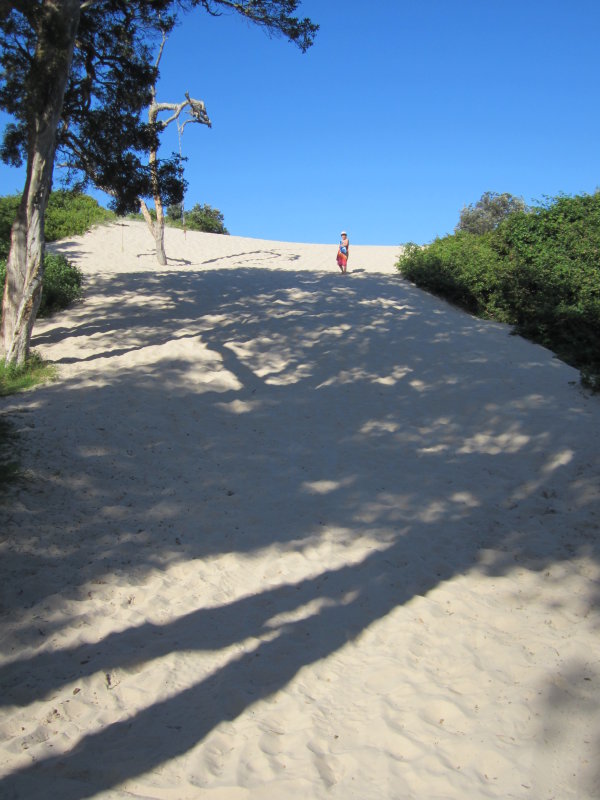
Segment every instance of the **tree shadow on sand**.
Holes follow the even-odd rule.
[[[219,725],[284,688],[301,669],[331,655],[399,606],[468,571],[503,576],[516,567],[539,571],[578,555],[600,560],[595,526],[597,457],[592,448],[575,450],[584,430],[598,431],[598,402],[564,386],[571,373],[542,349],[509,335],[506,328],[472,319],[391,276],[354,275],[342,284],[330,275],[250,269],[136,274],[93,281],[94,317],[85,306],[39,330],[34,345],[59,350],[64,339],[80,341],[82,373],[19,400],[12,412],[33,446],[59,454],[60,475],[41,465],[31,486],[19,491],[6,534],[8,545],[2,567],[4,612],[12,617],[10,662],[0,669],[3,705],[25,706],[98,671],[128,670],[178,651],[218,651],[254,637],[257,642],[193,685],[83,739],[71,751],[20,770],[0,781],[2,797],[31,797],[49,784],[63,800],[94,796],[188,751]],[[191,559],[276,548],[281,557],[319,543],[326,531],[336,530],[340,546],[363,538],[373,544],[360,562],[324,567],[315,577],[271,587],[213,608],[199,608],[163,625],[146,622],[108,635],[98,642],[55,651],[42,643],[69,620],[40,619],[40,606],[54,598],[81,600],[96,583],[121,575],[136,585],[147,572]],[[69,429],[51,423],[58,407],[73,409]],[[35,406],[35,430],[18,412]],[[300,620],[281,622],[278,618],[309,608]],[[126,413],[115,420],[112,409],[125,407]],[[47,503],[59,511],[47,521]],[[65,564],[73,579],[64,587]],[[157,468],[147,474],[148,458]]]

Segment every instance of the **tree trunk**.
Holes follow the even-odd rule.
[[[167,264],[166,254],[164,244],[164,233],[165,223],[158,176],[157,163],[158,158],[156,149],[151,149],[149,156],[149,163],[156,214],[156,220],[152,221],[146,205],[142,199],[141,204],[142,212],[150,228],[155,240],[156,256],[159,265],[164,266]],[[156,104],[152,103],[149,110],[149,120],[151,124],[156,124],[157,117]],[[153,93],[156,91],[153,86]]]
[[[157,214],[157,219],[153,220],[147,205],[143,199],[140,199],[141,212],[155,241],[155,246],[157,261],[159,265],[163,266],[167,265],[167,259],[164,244],[164,215],[160,198],[155,197],[156,210]],[[159,207],[160,209],[160,219],[159,216]]]
[[[154,197],[156,214],[157,215],[155,240],[156,244],[157,260],[160,265],[167,265],[167,260],[164,243],[165,221],[162,200],[158,188],[156,188]]]
[[[11,233],[11,242],[7,265],[7,276],[3,300],[1,338],[2,355],[6,363],[22,364],[28,355],[32,330],[41,297],[45,247],[44,228],[45,213],[52,182],[57,130],[61,118],[64,96],[72,61],[74,44],[80,17],[80,0],[44,0],[40,17],[39,31],[36,49],[28,77],[27,95],[28,111],[28,149],[26,181],[21,201]]]

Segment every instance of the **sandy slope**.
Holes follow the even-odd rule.
[[[86,302],[36,327],[34,347],[61,366],[57,384],[1,401],[0,408],[20,429],[26,478],[1,505],[0,797],[22,799],[136,798],[400,800],[406,798],[590,798],[600,796],[599,487],[600,400],[582,392],[576,372],[499,325],[475,320],[403,282],[394,269],[398,248],[352,246],[348,276],[338,274],[332,247],[167,231],[168,268],[157,268],[144,225],[126,222],[59,245],[86,273]]]

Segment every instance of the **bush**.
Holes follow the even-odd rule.
[[[518,333],[549,348],[568,363],[579,368],[588,386],[600,386],[600,192],[593,195],[554,198],[529,213],[513,211],[491,232],[481,235],[460,232],[435,241],[425,249],[409,245],[397,265],[403,275],[418,285],[455,303],[475,314],[513,324]]]
[[[502,301],[503,288],[507,280],[506,267],[494,248],[490,235],[478,237],[468,233],[459,233],[442,239],[438,238],[425,249],[408,244],[398,266],[404,276],[419,286],[479,316],[510,322]]]
[[[96,224],[116,219],[114,213],[100,206],[96,200],[89,196],[78,192],[61,190],[51,193],[46,211],[45,222],[45,236],[47,241],[54,241],[71,236],[83,234]]]
[[[62,255],[46,254],[44,262],[45,266],[42,287],[42,294],[38,316],[42,317],[47,316],[54,312],[67,308],[70,304],[81,297],[83,276],[79,269],[71,263]],[[6,260],[1,260],[0,265],[0,287],[4,288],[6,276]]]
[[[191,230],[228,235],[229,233],[224,224],[224,217],[223,213],[207,204],[202,205],[196,204],[192,209],[184,213],[185,227]],[[173,227],[183,227],[181,220],[182,211],[180,204],[169,206],[166,216],[169,222]]]
[[[560,197],[538,209],[531,215],[508,219],[499,229],[500,247],[517,265],[509,299],[514,310],[516,330],[550,348],[567,361],[581,368],[590,366],[600,372],[600,193],[590,196]]]
[[[83,234],[93,225],[114,219],[115,215],[102,207],[92,198],[79,192],[62,190],[51,193],[48,204],[45,221],[45,235],[47,241],[53,241],[70,236]],[[42,289],[42,295],[38,316],[46,316],[54,312],[65,308],[82,296],[82,275],[78,268],[68,262],[64,256],[45,254],[45,268]],[[0,197],[0,286],[3,290],[6,276],[6,259],[9,250],[11,229],[20,201],[20,194]]]
[[[480,235],[493,230],[505,219],[512,214],[528,210],[523,198],[515,197],[508,193],[485,192],[476,204],[463,207],[460,213],[460,218],[455,232],[464,231]]]
[[[166,214],[166,220],[170,223],[175,223],[175,226],[182,221],[184,214],[184,209],[182,203],[176,203],[168,206]]]
[[[10,243],[10,238],[11,228],[17,212],[21,196],[17,194],[0,197],[0,259],[5,259],[8,255]]]
[[[52,313],[66,308],[73,302],[81,297],[83,276],[80,270],[62,255],[48,254],[45,257],[45,266],[42,287],[42,295],[38,316],[46,316]]]
[[[109,221],[115,218],[114,213],[102,207],[92,198],[81,193],[61,190],[51,193],[48,203],[45,219],[45,237],[47,241],[53,241],[75,235],[81,235],[95,224]],[[20,194],[0,196],[0,258],[6,258],[9,250],[11,228],[17,212],[20,200]]]

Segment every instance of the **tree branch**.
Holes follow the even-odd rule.
[[[308,18],[302,19],[291,16],[298,6],[298,0],[192,0],[194,5],[200,5],[211,15],[218,16],[217,8],[223,7],[237,13],[265,29],[269,35],[282,34],[299,47],[303,53],[311,47],[319,27]]]
[[[192,99],[187,91],[185,94],[186,100],[180,103],[161,103],[153,102],[148,110],[149,121],[163,130],[172,122],[179,119],[182,112],[187,108],[189,117],[180,128],[183,128],[188,122],[194,122],[212,127],[212,123],[207,113],[204,101]],[[167,111],[175,112],[167,119],[163,120],[158,120],[158,114]]]
[[[162,56],[163,51],[168,37],[166,31],[163,30],[162,35],[162,39],[158,54],[154,65],[156,69],[158,69]]]

